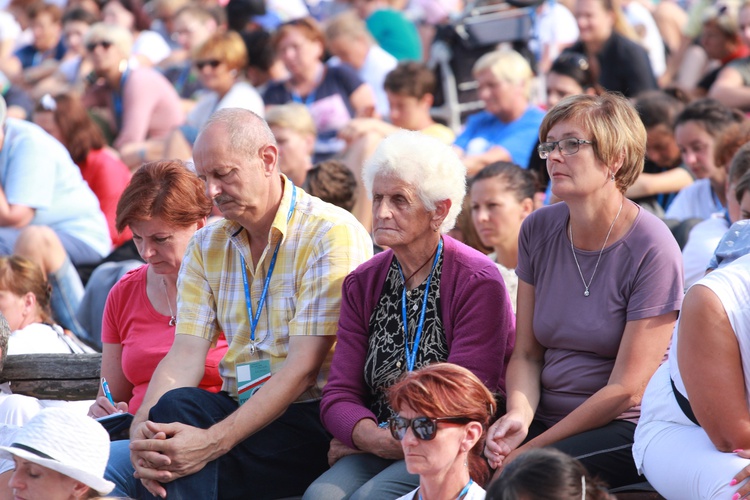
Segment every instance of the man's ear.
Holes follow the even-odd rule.
[[[278,154],[279,153],[278,148],[276,145],[270,143],[263,146],[260,151],[259,155],[263,162],[265,172],[267,176],[275,175],[277,174]]]

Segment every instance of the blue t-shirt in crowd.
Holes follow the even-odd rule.
[[[82,177],[80,170],[62,144],[35,124],[11,118],[6,119],[5,138],[0,150],[0,183],[9,204],[25,206],[35,209],[35,215],[30,224],[48,226],[56,232],[70,235],[87,244],[103,257],[110,253],[111,243],[107,222],[100,208],[98,200]]]
[[[531,105],[522,116],[513,122],[507,123],[502,122],[495,116],[486,111],[481,111],[469,117],[464,130],[456,139],[454,144],[464,150],[467,155],[482,154],[494,146],[500,146],[506,149],[511,156],[513,162],[524,168],[528,168],[528,162],[533,149],[537,143],[539,127],[545,114],[542,110]]]

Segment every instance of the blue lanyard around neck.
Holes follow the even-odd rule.
[[[248,315],[251,321],[251,341],[255,343],[255,334],[261,311],[265,303],[268,291],[269,284],[274,270],[277,257],[281,242],[280,239],[274,251],[267,275],[265,279],[261,295],[256,312],[253,314],[252,309],[252,305],[249,288],[246,267],[246,263],[244,256],[240,255],[242,266],[242,274],[246,303],[248,311]],[[296,186],[292,185],[292,197],[289,210],[287,216],[287,223],[289,222],[294,211],[296,203]]]
[[[473,483],[473,479],[470,478],[469,482],[466,484],[457,497],[457,500],[460,500],[464,498],[468,493],[470,488]],[[423,500],[420,492],[419,496],[419,500]]]
[[[129,75],[130,69],[128,66],[123,72],[120,79],[120,86],[119,91],[113,93],[113,104],[116,122],[119,130],[122,126],[123,112],[123,101],[122,97],[127,79]]]
[[[295,92],[291,91],[290,92],[293,102],[304,105],[307,107],[311,106],[315,102],[316,92],[317,89],[313,89],[306,97],[304,100],[300,95]]]
[[[309,107],[315,102],[317,89],[322,83],[325,76],[326,69],[323,64],[320,69],[316,76],[316,81],[315,88],[303,99],[299,94],[295,92],[290,90],[290,95],[294,103],[303,104],[307,107]]]
[[[438,246],[427,281],[418,325],[414,341],[410,351],[408,340],[408,322],[406,302],[406,284],[403,272],[397,260],[398,269],[404,284],[402,292],[402,317],[404,329],[404,336],[406,355],[407,369],[409,372],[413,371],[420,342],[425,319],[426,305],[428,301],[431,279],[442,252],[443,242],[440,238]]]

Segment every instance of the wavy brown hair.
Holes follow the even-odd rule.
[[[319,23],[313,17],[305,17],[287,22],[281,25],[272,36],[271,41],[274,50],[277,50],[280,42],[286,35],[297,28],[308,40],[319,43],[325,49],[325,35]]]

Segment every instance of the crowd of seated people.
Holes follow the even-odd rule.
[[[666,498],[727,498],[750,491],[750,442],[743,442],[749,388],[742,373],[744,258],[737,258],[750,210],[750,70],[750,3],[631,0],[537,0],[527,44],[492,46],[462,64],[477,91],[461,126],[450,128],[432,117],[448,83],[434,65],[433,44],[465,13],[457,0],[0,0],[0,311],[11,326],[6,344],[0,327],[0,354],[102,352],[101,372],[112,391],[73,409],[95,418],[123,411],[134,414],[129,440],[113,443],[105,476],[122,497],[234,497],[251,488],[259,498],[440,498],[436,491],[466,498],[525,498],[551,485],[559,498],[607,498],[606,489],[653,488]],[[19,397],[4,383],[0,388],[0,432],[25,425],[45,404]],[[0,461],[0,500],[23,488],[6,473],[13,460]],[[700,449],[680,451],[684,475],[672,478],[668,451],[697,440]],[[530,478],[544,464],[560,471],[544,483]],[[696,339],[709,330],[710,352]],[[562,488],[563,474],[573,475],[576,483]],[[441,397],[420,401],[422,390]],[[459,402],[470,393],[474,407]]]

